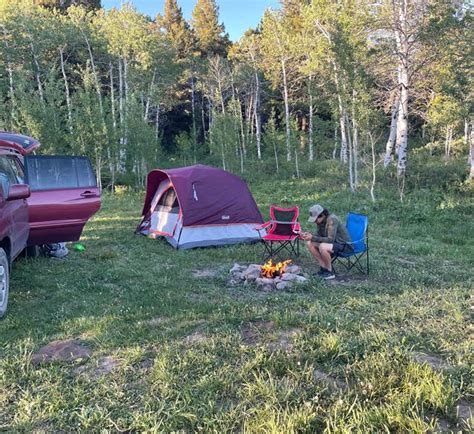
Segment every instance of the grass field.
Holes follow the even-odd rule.
[[[84,252],[72,251],[66,259],[22,259],[14,263],[8,316],[0,322],[0,432],[101,432],[105,431],[138,432],[202,431],[207,432],[420,432],[473,430],[474,422],[467,417],[473,401],[472,328],[473,212],[470,188],[460,185],[435,189],[421,176],[401,204],[392,186],[377,191],[380,200],[373,204],[365,191],[354,195],[341,188],[344,180],[335,176],[330,185],[321,177],[303,180],[254,182],[249,185],[265,217],[271,203],[302,206],[304,226],[306,208],[318,201],[343,218],[349,210],[368,213],[370,221],[371,273],[369,279],[354,272],[330,283],[311,278],[309,283],[291,291],[264,293],[251,286],[233,287],[226,285],[233,262],[243,264],[261,261],[262,245],[246,245],[175,252],[166,242],[135,235],[144,193],[123,192],[115,196],[105,195],[102,209],[87,226],[83,234]],[[67,363],[32,364],[32,353],[53,340],[76,339],[93,352],[89,359]],[[305,251],[297,261],[307,272],[316,269]],[[209,271],[208,277],[195,277],[195,271]]]

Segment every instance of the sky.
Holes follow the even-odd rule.
[[[229,34],[231,41],[237,41],[249,27],[255,28],[258,24],[265,10],[270,7],[274,9],[278,9],[280,5],[278,0],[216,0],[219,8],[219,17],[220,23],[224,23],[226,30]],[[165,0],[132,0],[131,3],[136,7],[139,12],[146,14],[154,18],[159,13],[163,13]],[[189,21],[197,0],[178,0],[177,3],[182,9],[184,17]],[[103,8],[108,9],[115,7],[119,8],[124,0],[102,0],[102,4]]]

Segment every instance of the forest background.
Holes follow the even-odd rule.
[[[42,142],[42,153],[87,155],[92,159],[100,185],[114,191],[117,185],[144,187],[149,169],[204,163],[222,167],[246,178],[273,177],[280,179],[309,177],[317,173],[320,160],[333,160],[340,172],[346,173],[347,186],[352,192],[362,188],[369,190],[374,201],[376,178],[392,179],[402,200],[409,180],[418,176],[414,164],[411,170],[410,161],[435,162],[434,166],[445,167],[450,160],[462,161],[459,179],[474,178],[474,147],[472,81],[473,51],[472,3],[467,0],[345,0],[281,0],[280,10],[266,10],[257,29],[249,29],[240,40],[232,44],[220,20],[216,0],[197,0],[190,22],[186,21],[176,0],[166,0],[163,13],[153,19],[137,11],[131,3],[106,12],[98,0],[0,0],[0,128],[33,136]]]

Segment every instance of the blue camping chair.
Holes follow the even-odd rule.
[[[368,216],[362,214],[348,213],[346,223],[346,227],[352,240],[353,251],[349,253],[339,253],[333,256],[332,260],[332,264],[339,263],[348,271],[355,268],[362,273],[369,274],[369,255],[368,232]],[[363,256],[366,256],[366,268],[362,263]]]

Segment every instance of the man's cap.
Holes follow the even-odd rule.
[[[324,209],[321,205],[317,204],[316,204],[312,206],[311,206],[309,210],[310,218],[309,216],[308,222],[310,222],[314,223],[318,217],[323,211]]]

